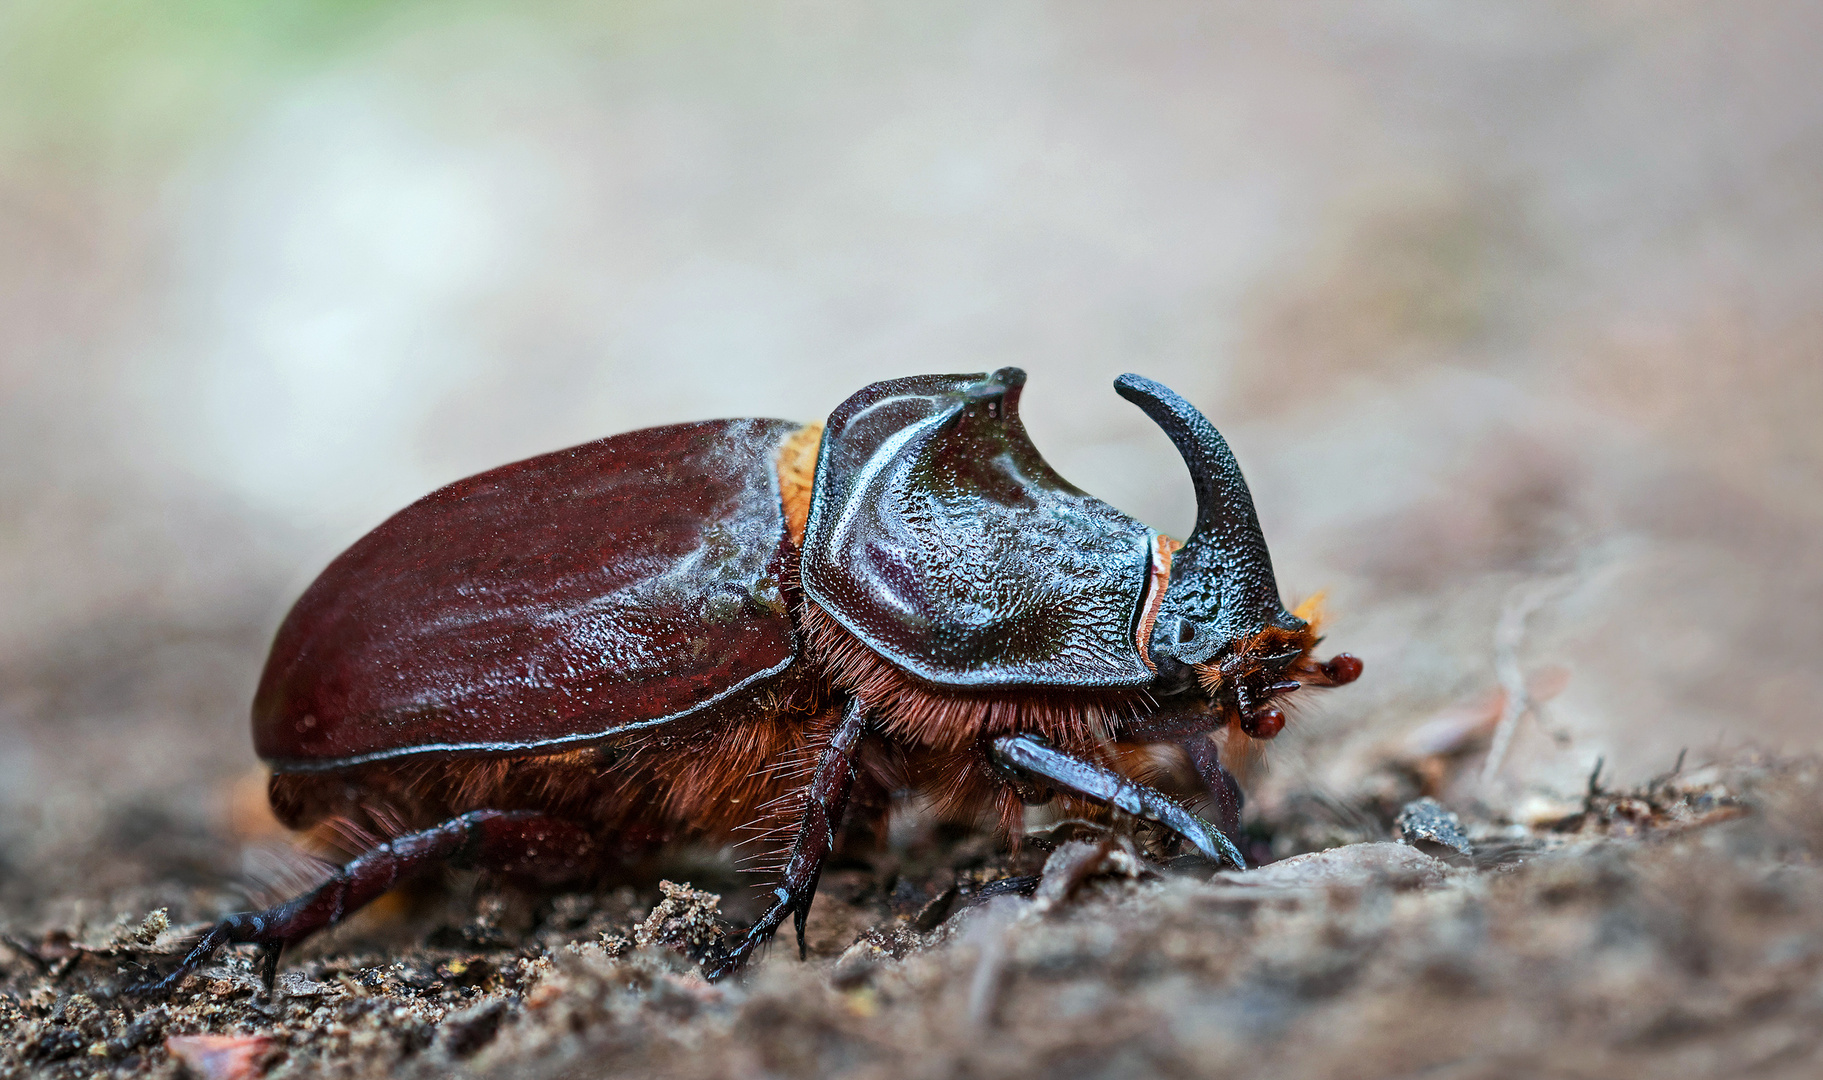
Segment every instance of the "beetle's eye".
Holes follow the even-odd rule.
[[[1180,618],[1178,621],[1175,638],[1175,643],[1180,645],[1187,644],[1195,640],[1198,628],[1195,623],[1188,619]]]

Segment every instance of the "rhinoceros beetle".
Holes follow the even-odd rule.
[[[252,704],[254,747],[271,768],[269,801],[287,826],[363,821],[390,836],[296,899],[219,922],[154,989],[169,989],[224,944],[254,943],[269,986],[283,947],[342,919],[411,873],[443,861],[556,880],[678,840],[726,841],[745,826],[773,830],[786,861],[769,911],[702,961],[711,979],[735,970],[791,916],[802,948],[806,913],[850,803],[878,816],[894,791],[916,791],[944,818],[987,821],[1016,838],[1026,803],[1059,797],[1156,821],[1209,858],[1246,867],[1233,842],[1241,795],[1217,748],[1275,736],[1285,721],[1276,699],[1302,686],[1346,684],[1362,670],[1353,656],[1315,660],[1316,628],[1283,607],[1247,485],[1226,442],[1197,410],[1160,383],[1126,374],[1114,386],[1163,428],[1190,467],[1198,506],[1194,532],[1180,545],[1066,482],[1039,456],[1016,411],[1025,373],[1010,367],[990,375],[927,375],[874,383],[847,399],[822,425],[738,418],[640,430],[497,468],[438,490],[394,515],[333,561],[296,603],[278,632]],[[1184,746],[1221,823],[1213,825],[1139,779],[1138,749],[1163,742]]]

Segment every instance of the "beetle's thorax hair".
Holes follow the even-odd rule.
[[[807,653],[821,666],[836,687],[866,703],[878,718],[878,731],[896,741],[943,751],[970,748],[981,738],[1018,732],[1037,734],[1056,743],[1089,750],[1107,740],[1119,723],[1139,713],[1146,699],[1144,691],[1129,687],[1100,690],[992,687],[979,689],[952,689],[925,683],[883,659],[813,602],[806,600],[801,610]]]
[[[341,818],[373,822],[379,835],[392,836],[475,809],[540,810],[587,825],[598,837],[612,837],[619,852],[633,858],[657,843],[702,837],[716,843],[795,825],[793,797],[814,769],[817,752],[840,717],[813,680],[799,679],[744,714],[687,731],[641,733],[580,749],[504,756],[430,755],[374,761],[335,772],[273,773],[269,787],[270,802],[279,821],[294,829]]]
[[[1008,688],[958,689],[931,685],[886,661],[808,598],[798,610],[807,654],[837,689],[864,702],[877,718],[876,731],[902,760],[906,785],[928,798],[931,811],[941,820],[972,821],[992,826],[1011,843],[1017,844],[1025,811],[1017,790],[986,768],[979,749],[985,740],[1001,734],[1033,733],[1074,756],[1114,764],[1115,735],[1131,719],[1142,714],[1151,699],[1143,689]],[[1093,808],[1071,804],[1077,813],[1094,813]]]
[[[1308,658],[1318,638],[1315,625],[1307,624],[1297,630],[1271,626],[1236,643],[1219,657],[1193,666],[1199,684],[1206,694],[1214,696],[1225,686],[1235,683],[1291,676],[1300,663]],[[1297,656],[1289,663],[1268,664],[1264,658],[1281,656],[1294,650]]]

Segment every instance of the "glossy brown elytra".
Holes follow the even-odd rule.
[[[710,978],[734,971],[791,916],[799,932],[846,812],[878,814],[892,791],[917,792],[944,818],[992,822],[1014,835],[1027,800],[1059,798],[1156,820],[1209,858],[1245,865],[1233,842],[1241,794],[1220,759],[1223,741],[1273,737],[1285,723],[1277,698],[1302,686],[1346,684],[1362,670],[1353,656],[1314,659],[1315,627],[1283,608],[1248,489],[1227,444],[1202,415],[1165,386],[1128,374],[1114,385],[1163,427],[1186,461],[1196,488],[1197,525],[1181,546],[1061,479],[1032,445],[1016,412],[1025,373],[1008,367],[992,375],[929,375],[875,383],[846,400],[823,426],[746,418],[641,430],[505,466],[441,489],[397,513],[335,560],[299,600],[279,630],[253,704],[254,746],[271,767],[270,801],[283,822],[299,829],[339,818],[391,824],[394,834],[297,899],[218,923],[154,989],[169,988],[225,943],[257,943],[269,985],[283,947],[341,919],[410,873],[443,861],[556,880],[672,841],[723,841],[744,826],[794,833],[772,907],[748,930],[703,959]],[[1126,774],[1127,750],[1161,742],[1181,745],[1212,801],[1216,825]]]

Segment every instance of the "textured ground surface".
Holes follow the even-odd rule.
[[[0,934],[0,1069],[28,1074],[177,1074],[171,1047],[216,1072],[783,1075],[1733,1076],[1817,1075],[1818,799],[1807,756],[1823,753],[1823,97],[1815,0],[1259,4],[1253,0],[826,5],[798,0],[63,1],[0,4]],[[664,942],[693,924],[638,934],[666,879],[714,892],[745,918],[749,887],[710,854],[679,860],[623,893],[534,899],[456,878],[297,951],[277,1000],[261,999],[236,955],[167,1004],[125,1011],[98,996],[120,968],[166,961],[184,931],[299,884],[247,741],[247,708],[273,628],[320,567],[393,510],[437,485],[509,460],[649,424],[745,414],[812,420],[877,378],[1025,366],[1024,417],[1045,457],[1081,488],[1179,536],[1191,518],[1190,487],[1167,441],[1108,386],[1126,369],[1160,378],[1209,412],[1245,464],[1288,602],[1328,590],[1330,643],[1367,661],[1359,683],[1304,703],[1247,784],[1258,848],[1275,856],[1388,840],[1403,806],[1426,793],[1463,817],[1473,862],[1385,866],[1386,848],[1316,865],[1311,888],[1238,886],[1067,848],[1035,900],[948,888],[1040,873],[1050,852],[1005,865],[975,839],[925,836],[908,815],[885,854],[831,871],[817,905],[811,965],[776,949],[745,982],[705,989]]]
[[[83,922],[14,929],[0,955],[0,1075],[425,1076],[944,1076],[1815,1076],[1823,1058],[1823,771],[1813,762],[1746,761],[1681,771],[1624,794],[1593,789],[1575,814],[1533,827],[1463,822],[1469,857],[1430,842],[1386,843],[1397,827],[1356,818],[1359,842],[1278,862],[1244,875],[1155,862],[1122,837],[1070,823],[1038,833],[1019,863],[968,839],[917,838],[827,876],[811,922],[809,964],[776,947],[743,979],[709,986],[681,953],[717,928],[717,896],[678,884],[546,897],[467,886],[423,893],[297,951],[268,996],[241,955],[222,958],[161,1003],[108,996],[145,963],[167,962],[187,928],[135,911],[93,910]],[[200,896],[173,905],[179,921],[200,914],[210,903]],[[982,886],[1024,877],[1018,892]]]

